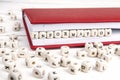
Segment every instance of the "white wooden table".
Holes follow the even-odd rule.
[[[31,48],[30,50],[26,35],[22,22],[22,14],[21,9],[26,8],[33,8],[37,7],[42,8],[55,8],[62,7],[60,8],[71,7],[120,7],[120,1],[118,0],[83,0],[31,0],[27,1],[23,0],[0,0],[0,16],[2,16],[4,20],[4,22],[2,23],[0,23],[0,25],[2,25],[6,27],[6,32],[2,34],[0,34],[0,39],[8,40],[9,35],[11,34],[15,34],[19,36],[19,46],[22,47],[27,47],[31,52]],[[55,70],[59,71],[61,79],[62,80],[120,80],[119,74],[120,70],[120,57],[113,55],[113,59],[109,62],[108,66],[109,66],[107,70],[103,72],[98,72],[94,70],[93,70],[88,73],[79,72],[77,75],[72,75],[67,72],[67,68],[53,68],[49,67],[49,65],[45,63],[41,60],[39,59],[40,64],[43,64],[45,66],[46,70],[47,74],[50,70]],[[27,80],[25,79],[32,80],[40,80],[32,76],[32,68],[28,68],[25,66],[25,62],[24,59],[18,59],[16,62],[18,67],[21,72],[23,76],[23,80]],[[12,24],[15,22],[10,20],[8,14],[7,16],[7,11],[10,10],[14,12],[17,16],[19,22],[20,21],[22,25],[22,27],[21,31],[17,32],[12,31]],[[7,80],[8,72],[4,71],[3,68],[2,59],[0,56],[0,80]],[[72,48],[71,51],[71,55],[74,59],[75,57],[75,55],[76,51],[80,48]],[[59,52],[61,51],[58,49],[52,49],[54,50],[49,50],[53,53],[60,56]],[[95,63],[95,59],[88,58],[84,60],[89,60],[93,63]],[[43,80],[47,80],[47,76],[48,75],[46,74]],[[82,62],[82,60],[75,59],[77,61]]]

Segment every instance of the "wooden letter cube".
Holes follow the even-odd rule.
[[[29,56],[25,58],[25,62],[27,67],[30,68],[34,67],[38,64],[37,59],[34,55],[29,55]]]
[[[44,77],[46,72],[45,73],[45,68],[44,67],[39,65],[40,66],[37,66],[34,68],[32,73],[34,77],[39,78],[40,78],[40,79]]]
[[[14,49],[18,48],[18,44],[19,46],[18,41],[19,40],[10,40],[10,42],[9,47]]]
[[[104,30],[105,29],[98,29],[98,35],[99,37],[103,37],[105,35]]]
[[[9,36],[9,39],[12,40],[18,40],[18,36],[14,34],[13,34]]]
[[[43,55],[43,57],[44,61],[49,62],[51,60],[49,59],[53,57],[53,54],[48,51]]]
[[[77,32],[77,37],[83,37],[84,35],[84,30],[77,30],[76,34]]]
[[[107,52],[105,48],[103,47],[104,48],[99,48],[97,49],[98,51],[97,57],[99,58],[103,57],[101,56],[107,53]]]
[[[88,56],[91,57],[97,57],[97,49],[95,48],[90,48],[88,51]]]
[[[93,48],[93,43],[92,42],[88,42],[86,43],[85,44],[85,50],[88,51],[89,51],[90,48]]]
[[[48,39],[52,39],[54,37],[53,32],[54,31],[48,31],[46,35],[46,36]]]
[[[120,56],[120,48],[119,47],[115,49],[115,53],[116,55]]]
[[[34,39],[38,39],[39,37],[39,36],[38,32],[31,32],[31,38]]]
[[[97,37],[98,36],[98,32],[97,29],[92,29],[91,32],[91,36],[93,37]]]
[[[101,59],[96,61],[96,65],[95,66],[96,70],[101,72],[107,69],[107,65],[106,61],[105,61]]]
[[[54,68],[56,68],[60,66],[60,58],[56,57],[51,57],[49,61],[48,61],[50,66]]]
[[[98,49],[98,48],[102,48],[103,47],[103,43],[101,42],[94,42],[94,47]]]
[[[104,34],[105,32],[105,36],[111,36],[112,34],[112,29],[105,29],[105,30]]]
[[[27,56],[28,50],[28,49],[24,47],[20,47],[22,48],[19,48],[18,53],[18,57],[21,58],[25,58]]]
[[[62,31],[54,31],[54,37],[57,38],[61,38],[62,37],[61,32]]]
[[[0,26],[0,33],[4,33],[5,31],[5,27],[4,26]]]
[[[63,30],[61,36],[62,34],[62,38],[69,38],[70,34],[69,36],[69,31],[68,30],[64,30],[64,32]]]
[[[110,62],[108,61],[112,60],[112,55],[110,54],[106,54],[102,55],[101,59],[105,60],[106,62]]]
[[[68,57],[62,57],[60,61],[60,65],[63,67],[67,67],[71,62],[70,58]]]
[[[41,39],[46,39],[47,35],[47,33],[45,32],[39,32],[38,34],[38,38]]]
[[[111,49],[109,48],[105,51],[109,54],[115,54],[115,51],[112,47]]]
[[[70,52],[68,51],[70,50],[69,46],[62,46],[61,45],[60,52],[62,55],[63,56],[68,57]]]
[[[4,48],[0,48],[0,57],[1,57],[6,53],[6,49]]]
[[[76,54],[76,57],[79,59],[84,59],[87,55],[88,53],[86,51],[82,50],[78,50]]]
[[[77,63],[73,63],[69,65],[68,70],[71,74],[75,75],[76,74],[80,71],[80,65]]]
[[[15,22],[13,26],[13,31],[20,31],[21,30],[21,26],[20,22]]]
[[[17,20],[17,16],[13,14],[13,15],[10,16],[10,19],[13,20]]]
[[[90,37],[91,35],[91,30],[84,30],[84,37]]]
[[[8,76],[8,80],[22,80],[22,75],[18,70],[14,70],[10,72]]]
[[[6,53],[2,55],[2,61],[4,65],[5,63],[12,60],[12,55],[10,53]]]
[[[15,60],[15,62],[18,58],[17,51],[13,50],[11,50],[10,53],[12,56],[12,60]]]
[[[5,63],[4,64],[4,70],[8,72],[9,72],[13,71],[16,67],[16,63],[14,61],[10,60]]]
[[[115,51],[118,47],[118,45],[114,44],[109,44],[108,47],[108,49],[113,49]]]
[[[75,38],[76,36],[76,30],[70,30],[70,38]]]
[[[36,48],[35,54],[39,57],[43,57],[43,56],[46,52],[45,48],[41,47],[37,47],[39,48]]]
[[[88,61],[83,61],[81,65],[81,71],[86,73],[90,71],[91,69],[92,71],[93,65]]]
[[[54,71],[52,71],[48,73],[48,80],[60,80],[60,76],[59,76],[58,72]]]

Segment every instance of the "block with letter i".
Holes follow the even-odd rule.
[[[120,39],[117,37],[120,37],[120,16],[118,13],[120,12],[120,8],[56,8],[58,9],[54,8],[30,8],[26,9],[23,9],[23,21],[26,32],[31,49],[35,49],[34,50],[38,47],[43,47],[46,49],[59,48],[62,46],[76,47],[85,46],[85,43],[88,42],[101,42],[105,45],[110,44],[120,44]],[[103,12],[104,10],[104,14]]]

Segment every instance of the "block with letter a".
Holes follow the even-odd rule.
[[[23,20],[29,43],[30,43],[30,47],[33,49],[35,49],[38,47],[43,47],[47,49],[58,48],[59,48],[62,46],[76,47],[85,46],[83,45],[87,42],[103,42],[104,45],[111,44],[120,44],[120,17],[119,12],[120,14],[120,8],[30,8],[26,9],[23,9]]]

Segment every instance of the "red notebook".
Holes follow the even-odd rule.
[[[95,41],[99,42],[103,42],[103,44],[118,44],[120,43],[120,39],[117,37],[120,37],[120,13],[120,8],[42,8],[34,9],[36,8],[32,8],[30,9],[23,9],[23,20],[29,43],[30,43],[30,45],[31,49],[35,49],[38,47],[44,47],[47,49],[55,48],[59,48],[64,45],[66,45],[72,47],[76,47],[85,46],[83,45],[87,42],[95,42]]]

